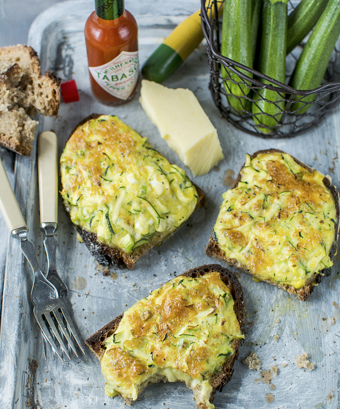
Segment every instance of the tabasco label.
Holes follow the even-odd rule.
[[[110,94],[120,99],[125,100],[130,96],[135,87],[138,80],[139,68],[139,64],[138,51],[130,52],[123,51],[122,53],[106,64],[96,67],[89,67],[91,74],[97,83],[106,91]]]

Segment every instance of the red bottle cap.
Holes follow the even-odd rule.
[[[67,103],[72,102],[79,101],[79,96],[76,83],[75,80],[68,80],[70,81],[63,82],[61,85],[61,92],[64,102]]]

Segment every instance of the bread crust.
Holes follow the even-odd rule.
[[[297,289],[290,285],[286,285],[274,282],[270,280],[265,280],[250,271],[246,266],[234,259],[230,259],[226,257],[224,252],[220,247],[218,243],[213,239],[213,230],[206,249],[207,255],[225,263],[226,264],[233,267],[254,277],[259,280],[275,286],[293,295],[299,300],[304,301],[310,296],[316,284],[320,283],[323,277],[331,275],[331,268],[325,268],[318,273],[314,273],[308,280],[303,288]],[[336,253],[338,239],[339,237],[339,195],[335,186],[331,184],[331,178],[326,176],[325,176],[323,180],[324,185],[327,187],[333,196],[336,208],[336,215],[337,215],[335,227],[335,234],[334,241],[329,253],[329,257],[332,259]],[[260,150],[249,156],[253,159],[260,154],[270,153],[274,153],[276,152],[285,154],[286,152],[276,149],[269,149],[265,150]],[[295,158],[294,156],[290,155],[294,160],[298,164],[309,171],[313,171],[314,169]],[[238,184],[241,179],[241,172],[245,165],[244,163],[231,189],[234,189]]]
[[[41,76],[40,62],[36,51],[31,47],[24,45],[15,45],[17,46],[0,47],[0,85],[1,97],[0,110],[1,114],[14,111],[18,109],[24,109],[27,115],[31,117],[37,113],[50,116],[57,115],[60,103],[60,87],[61,79],[49,71]],[[31,146],[31,142],[24,144],[22,137],[26,140],[34,141],[35,129],[26,121],[25,125],[31,130],[23,135],[19,128],[16,133],[11,133],[3,132],[0,136],[0,145],[1,145],[15,152],[26,156],[30,154]],[[6,118],[0,114],[0,121],[4,129],[7,125]]]
[[[14,55],[17,56],[17,54],[21,53],[28,56],[31,61],[31,66],[35,74],[41,76],[40,63],[37,53],[32,47],[21,44],[19,44],[15,46],[9,46],[1,47],[0,50],[0,60],[2,56],[3,57],[7,57],[10,58],[10,55]]]
[[[234,300],[234,310],[241,329],[244,326],[246,310],[244,297],[242,287],[234,274],[227,269],[218,264],[212,264],[210,265],[203,265],[189,270],[178,276],[191,277],[201,277],[208,273],[215,272],[219,273],[223,282],[230,288],[231,294]],[[105,351],[105,340],[115,332],[125,313],[123,313],[110,322],[87,339],[86,338],[85,344],[97,358],[100,361]],[[212,376],[210,383],[213,387],[213,391],[210,398],[210,402],[212,402],[216,391],[222,391],[223,387],[228,383],[232,376],[234,363],[238,356],[239,352],[239,347],[242,341],[238,339],[234,339],[233,346],[235,353],[232,357],[227,357],[221,369],[221,371]]]
[[[57,76],[53,73],[51,71],[47,70],[43,76],[40,78],[44,79],[45,78],[50,80],[50,86],[54,89],[55,93],[55,97],[51,103],[48,112],[47,112],[49,116],[54,116],[58,114],[60,103],[60,86],[62,79]]]
[[[27,148],[29,147],[21,146],[20,144],[10,143],[6,141],[1,141],[0,139],[0,145],[16,153],[20,154],[24,156],[29,156],[30,154],[31,149]]]
[[[168,238],[178,230],[178,229],[166,236],[156,239],[151,243],[147,243],[139,247],[131,254],[127,254],[122,251],[121,250],[99,242],[96,234],[88,231],[79,226],[74,226],[91,254],[100,265],[105,266],[113,265],[119,268],[124,268],[125,266],[131,270],[132,270],[136,262],[144,255],[155,246],[159,246]],[[194,212],[205,204],[205,192],[192,182],[196,188],[198,195],[198,200]],[[71,133],[70,138],[78,127],[92,119],[96,119],[103,114],[92,114],[84,119],[75,127]],[[63,199],[64,208],[67,214],[70,216],[67,204]]]

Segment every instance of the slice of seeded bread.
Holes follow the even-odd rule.
[[[75,226],[77,232],[92,255],[100,265],[105,266],[114,265],[120,268],[128,267],[131,271],[139,259],[154,247],[159,246],[167,239],[179,229],[176,230],[165,237],[161,237],[149,243],[144,244],[140,246],[131,254],[127,254],[118,249],[99,242],[97,239],[97,235],[84,229],[80,226]],[[198,195],[198,200],[194,212],[205,204],[205,192],[192,182],[196,188]],[[101,114],[93,114],[83,120],[75,127],[70,136],[74,133],[77,128],[91,119],[95,119],[101,116]],[[64,204],[65,211],[70,215],[67,209],[67,203]]]
[[[37,113],[43,115],[48,116],[57,115],[60,102],[60,79],[48,71],[41,77],[40,63],[37,55],[33,48],[21,45],[0,48],[0,144],[21,154],[25,155],[29,155],[34,137],[37,123],[31,117]]]
[[[190,270],[181,275],[187,277],[201,277],[208,273],[215,272],[219,272],[223,282],[230,288],[232,296],[234,300],[234,310],[241,329],[245,322],[245,302],[242,288],[235,275],[225,268],[217,264],[203,265]],[[121,314],[87,339],[84,343],[98,359],[100,361],[105,351],[105,340],[115,332],[125,314]],[[233,346],[235,353],[232,357],[227,357],[220,371],[214,374],[210,380],[210,384],[212,385],[213,391],[210,397],[210,402],[212,402],[216,391],[222,391],[223,387],[230,381],[233,373],[233,365],[239,354],[239,347],[242,341],[238,339],[234,339]],[[165,378],[157,376],[157,378],[148,380],[147,384],[142,384],[140,392],[149,384],[162,381],[167,382]],[[206,405],[200,405],[199,409],[206,409]],[[194,395],[198,392],[193,389]]]
[[[19,108],[16,106],[11,110],[0,114],[0,144],[8,149],[23,155],[29,155],[32,147],[32,141],[34,140],[36,129],[38,122],[32,119],[28,116],[23,108]]]
[[[264,280],[260,277],[255,276],[247,267],[236,260],[227,258],[224,252],[211,234],[206,250],[207,255],[215,258],[220,261],[222,261],[229,266],[235,267],[244,272],[251,275],[259,280],[275,286],[293,295],[298,299],[304,301],[310,296],[316,284],[320,283],[323,277],[331,274],[331,268],[326,268],[319,272],[312,275],[308,280],[303,288],[299,289],[295,289],[293,286],[281,284],[270,280]],[[323,180],[324,185],[329,189],[334,199],[337,217],[336,219],[334,243],[329,253],[330,258],[332,259],[336,253],[337,244],[339,236],[339,195],[336,189],[332,184],[330,176],[325,176]],[[262,153],[275,153],[273,152],[286,153],[276,149],[269,149],[267,150],[261,150],[256,152],[251,155],[251,159],[253,159],[258,155]],[[312,172],[314,169],[303,163],[291,155],[290,155],[296,163],[297,163],[302,167]],[[231,189],[235,188],[241,179],[241,172],[245,164],[244,163]]]
[[[60,98],[60,84],[61,80],[52,73],[48,71],[41,77],[40,63],[37,54],[32,47],[21,45],[13,46],[0,48],[0,63],[5,64],[17,64],[21,70],[21,75],[20,82],[15,85],[18,91],[22,93],[21,97],[17,102],[20,106],[30,110],[30,114],[38,113],[47,116],[52,116],[58,113]],[[0,94],[1,100],[4,95]],[[16,92],[10,89],[9,92]],[[12,87],[14,84],[8,84]]]

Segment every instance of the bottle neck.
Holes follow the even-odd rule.
[[[120,17],[124,12],[124,0],[95,0],[95,9],[96,15],[100,18],[104,20],[114,20]]]

